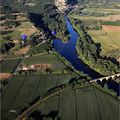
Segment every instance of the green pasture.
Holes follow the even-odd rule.
[[[47,54],[48,53],[48,49],[51,47],[46,43],[41,43],[37,45],[33,47],[32,46],[28,53],[30,55],[44,54]],[[31,44],[32,44],[32,43],[31,42]]]

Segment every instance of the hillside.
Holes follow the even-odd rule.
[[[68,40],[67,39],[67,33],[68,35],[66,28],[64,17],[59,13],[55,4],[53,0],[20,0],[22,1],[18,0],[4,0],[4,1],[2,0],[1,3],[1,13],[5,13],[6,15],[6,13],[19,12],[28,13],[28,16],[30,19],[32,17],[29,17],[31,14],[30,13],[34,14],[39,20],[40,18],[39,26],[38,24],[36,25],[40,27],[40,29],[46,30],[48,31],[44,31],[50,35],[52,31],[55,31],[56,33],[56,37],[60,38],[64,38],[64,41]],[[36,19],[35,17],[35,20],[32,20],[32,22],[35,21]],[[35,22],[34,24],[36,24]],[[30,20],[31,22],[31,19]]]

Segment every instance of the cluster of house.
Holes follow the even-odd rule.
[[[52,70],[52,64],[36,64],[32,65],[27,65],[29,66],[25,65],[21,65],[17,70],[18,71],[41,71]]]

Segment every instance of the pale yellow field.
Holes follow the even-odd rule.
[[[103,30],[89,30],[88,33],[92,38],[95,43],[101,43],[101,49],[102,47],[101,55],[103,55],[108,52],[114,49],[120,48],[120,33],[119,35],[120,31],[107,31],[107,32]]]

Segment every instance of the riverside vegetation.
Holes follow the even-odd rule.
[[[87,32],[85,32],[83,27],[81,26],[81,22],[77,20],[77,23],[76,20],[71,18],[71,21],[74,27],[77,31],[79,35],[79,39],[78,39],[76,48],[79,56],[83,61],[93,69],[98,72],[102,75],[109,75],[114,74],[120,72],[120,69],[118,64],[116,64],[110,60],[102,58],[100,55],[100,49],[98,45],[93,42],[89,35],[87,35]]]

